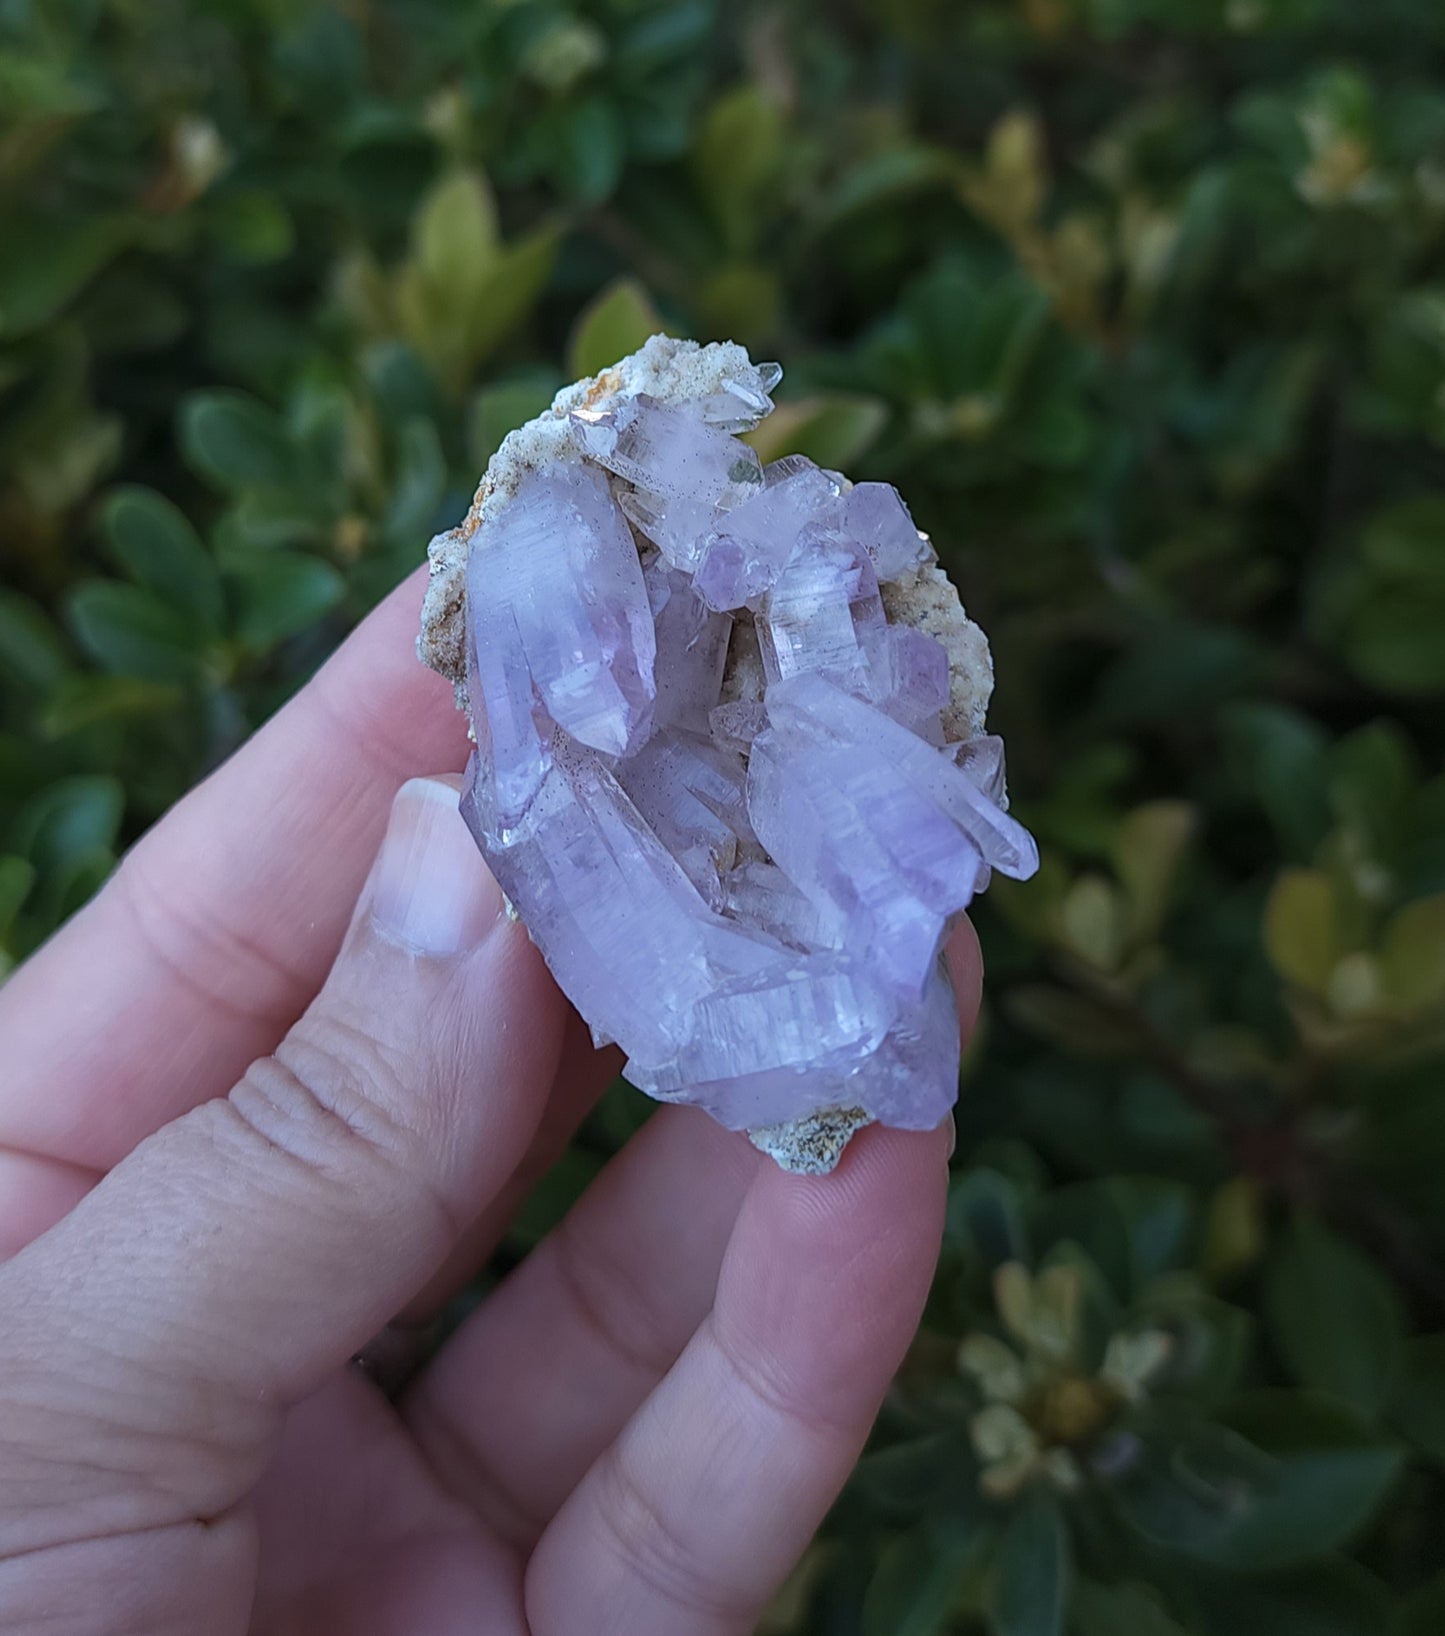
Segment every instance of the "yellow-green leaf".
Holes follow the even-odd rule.
[[[623,277],[610,284],[580,313],[572,329],[568,347],[568,372],[574,378],[595,375],[637,349],[653,334],[659,332],[671,333],[658,312],[648,291],[635,279]]]
[[[495,202],[484,174],[474,170],[457,170],[440,179],[423,198],[413,225],[413,259],[433,289],[463,303],[478,290],[491,272],[499,241]]]
[[[1279,876],[1267,899],[1264,918],[1264,941],[1272,964],[1283,977],[1309,991],[1323,994],[1341,953],[1334,895],[1329,878],[1318,870],[1288,869]]]
[[[1112,971],[1117,967],[1122,953],[1125,933],[1123,904],[1119,893],[1099,875],[1084,875],[1075,882],[1061,904],[1059,914],[1060,940],[1070,951],[1089,964],[1103,971]]]
[[[790,454],[803,454],[827,469],[845,469],[873,444],[887,419],[887,409],[880,401],[867,396],[839,394],[809,398],[781,404],[748,438],[765,462]]]
[[[1379,955],[1385,986],[1391,998],[1411,1010],[1423,1009],[1445,999],[1445,892],[1419,900],[1398,911],[1388,922],[1383,933]]]
[[[1178,866],[1194,830],[1195,814],[1191,805],[1182,801],[1157,801],[1135,809],[1121,824],[1112,844],[1112,863],[1129,899],[1129,917],[1132,932],[1141,937],[1152,936],[1162,923]]]

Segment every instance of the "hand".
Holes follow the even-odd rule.
[[[139,843],[101,894],[0,990],[0,1311],[0,1628],[12,1633],[344,1633],[348,1636],[714,1636],[750,1630],[843,1483],[918,1320],[941,1235],[947,1136],[867,1130],[829,1178],[791,1178],[694,1109],[663,1109],[594,1184],[562,1226],[467,1319],[394,1406],[347,1360],[392,1318],[424,1318],[475,1271],[617,1065],[596,1052],[500,897],[456,812],[456,780],[414,776],[461,765],[466,743],[446,687],[411,658],[420,584],[413,579],[377,611],[285,711]],[[950,950],[966,1023],[976,1012],[980,964],[967,927]]]

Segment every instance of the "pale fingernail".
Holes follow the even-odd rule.
[[[503,898],[460,815],[458,790],[439,779],[417,778],[403,785],[394,800],[388,827],[372,876],[370,913],[380,932],[422,953],[440,956],[455,955],[476,945],[497,920]]]

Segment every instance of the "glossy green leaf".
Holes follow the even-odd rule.
[[[477,473],[481,473],[508,433],[542,413],[551,402],[558,384],[549,376],[539,376],[500,383],[483,388],[473,397],[468,424],[468,456]]]
[[[1374,1432],[1327,1401],[1293,1397],[1283,1393],[1258,1392],[1232,1408],[1229,1421],[1278,1464],[1269,1493],[1257,1505],[1245,1508],[1213,1556],[1219,1562],[1252,1571],[1312,1560],[1350,1541],[1373,1517],[1401,1471],[1401,1450],[1394,1441]]]
[[[953,1618],[968,1578],[990,1541],[990,1532],[965,1524],[945,1535],[939,1530],[915,1529],[886,1548],[862,1606],[861,1625],[863,1636],[943,1636],[953,1627]]]
[[[1404,1338],[1399,1302],[1384,1276],[1358,1248],[1309,1217],[1300,1217],[1290,1226],[1268,1264],[1265,1288],[1265,1306],[1275,1343],[1297,1382],[1336,1397],[1369,1417],[1379,1413],[1394,1390]]]
[[[634,279],[620,278],[603,290],[579,315],[573,327],[568,345],[568,373],[575,377],[595,375],[636,350],[654,333],[669,333],[646,288]]]
[[[139,586],[103,580],[89,580],[77,585],[68,602],[69,624],[80,647],[105,669],[149,681],[163,683],[191,681],[197,676],[204,648],[205,634],[180,611]]]
[[[331,564],[300,553],[277,551],[232,561],[227,567],[227,578],[233,610],[232,627],[237,638],[252,651],[265,652],[286,639],[305,631],[339,603],[346,592],[343,577]]]
[[[283,259],[292,251],[295,243],[295,228],[290,213],[276,194],[258,189],[247,189],[228,194],[216,202],[211,215],[212,229],[231,256],[242,264],[262,266]]]
[[[719,99],[708,112],[693,159],[699,187],[727,250],[735,252],[750,250],[761,227],[760,215],[768,193],[784,163],[785,129],[783,114],[776,100],[763,87],[747,85],[736,88]]]
[[[226,491],[283,488],[294,476],[294,456],[280,422],[272,410],[256,400],[238,392],[209,392],[192,395],[183,406],[180,423],[181,444],[189,461],[198,472]]]
[[[447,301],[465,304],[476,298],[493,271],[500,244],[495,203],[488,180],[479,171],[457,170],[436,183],[419,205],[413,233],[414,257],[429,286]]]
[[[1266,947],[1273,965],[1280,974],[1303,988],[1317,992],[1323,991],[1345,950],[1337,922],[1334,886],[1324,872],[1295,869],[1283,871],[1271,891],[1265,910],[1264,935]]]
[[[565,110],[556,121],[552,133],[555,174],[565,191],[583,203],[594,204],[607,198],[617,186],[624,157],[624,132],[617,109],[603,96],[587,96]]]
[[[124,789],[116,779],[98,775],[82,775],[64,778],[49,785],[23,807],[14,824],[11,837],[16,850],[44,875],[64,875],[97,854],[110,854],[116,845],[125,803]]]
[[[0,942],[7,938],[17,915],[22,907],[35,879],[35,867],[26,859],[18,856],[0,854]]]
[[[1188,803],[1177,801],[1157,801],[1135,809],[1129,814],[1115,836],[1112,851],[1113,866],[1128,895],[1131,931],[1137,936],[1153,936],[1162,924],[1178,868],[1196,827],[1196,813]]]
[[[1410,1009],[1423,1009],[1445,1000],[1445,893],[1439,893],[1405,906],[1394,914],[1383,929],[1379,954],[1383,978],[1391,998]]]
[[[47,702],[41,718],[43,730],[48,737],[59,739],[97,727],[110,727],[118,723],[177,709],[185,698],[185,690],[174,683],[144,679],[137,676],[76,674],[65,678]]]
[[[885,404],[867,397],[832,395],[783,402],[748,438],[765,462],[789,454],[803,454],[825,469],[841,470],[854,464],[876,440],[888,419]]]
[[[218,631],[224,614],[219,575],[214,562],[182,512],[170,502],[152,490],[135,487],[118,490],[107,503],[102,523],[116,558],[136,583],[192,620],[205,632]]]
[[[73,221],[52,220],[29,214],[0,215],[0,239],[5,248],[0,260],[0,338],[22,337],[38,329],[68,305],[133,236],[136,228],[131,217],[121,214],[88,213]]]
[[[1048,1489],[1035,1483],[1016,1504],[999,1535],[989,1605],[989,1624],[994,1636],[1059,1636],[1064,1628],[1071,1572],[1070,1549],[1066,1527],[1058,1502]]]
[[[0,587],[0,673],[11,685],[28,693],[43,694],[55,687],[67,671],[67,657],[61,636],[43,610],[35,602],[15,592]]]
[[[1071,1623],[1078,1636],[1186,1636],[1185,1628],[1171,1617],[1157,1596],[1145,1584],[1134,1582],[1107,1585],[1082,1578],[1073,1588],[1070,1604]]]
[[[416,417],[404,423],[397,440],[396,473],[391,501],[386,518],[386,528],[402,538],[421,536],[429,532],[447,481],[446,459],[436,428],[428,418]]]
[[[549,278],[557,253],[559,234],[555,226],[548,225],[506,247],[494,260],[491,274],[479,293],[467,319],[466,342],[474,358],[483,358],[512,333],[533,306]]]

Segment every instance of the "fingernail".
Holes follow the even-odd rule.
[[[951,1112],[946,1116],[947,1136],[947,1147],[945,1157],[945,1167],[949,1167],[957,1145],[957,1129],[955,1115]]]
[[[498,917],[503,899],[460,815],[458,790],[439,779],[416,778],[403,785],[394,800],[388,827],[372,876],[371,913],[376,926],[386,935],[424,954],[440,956],[456,955],[476,945]]]

